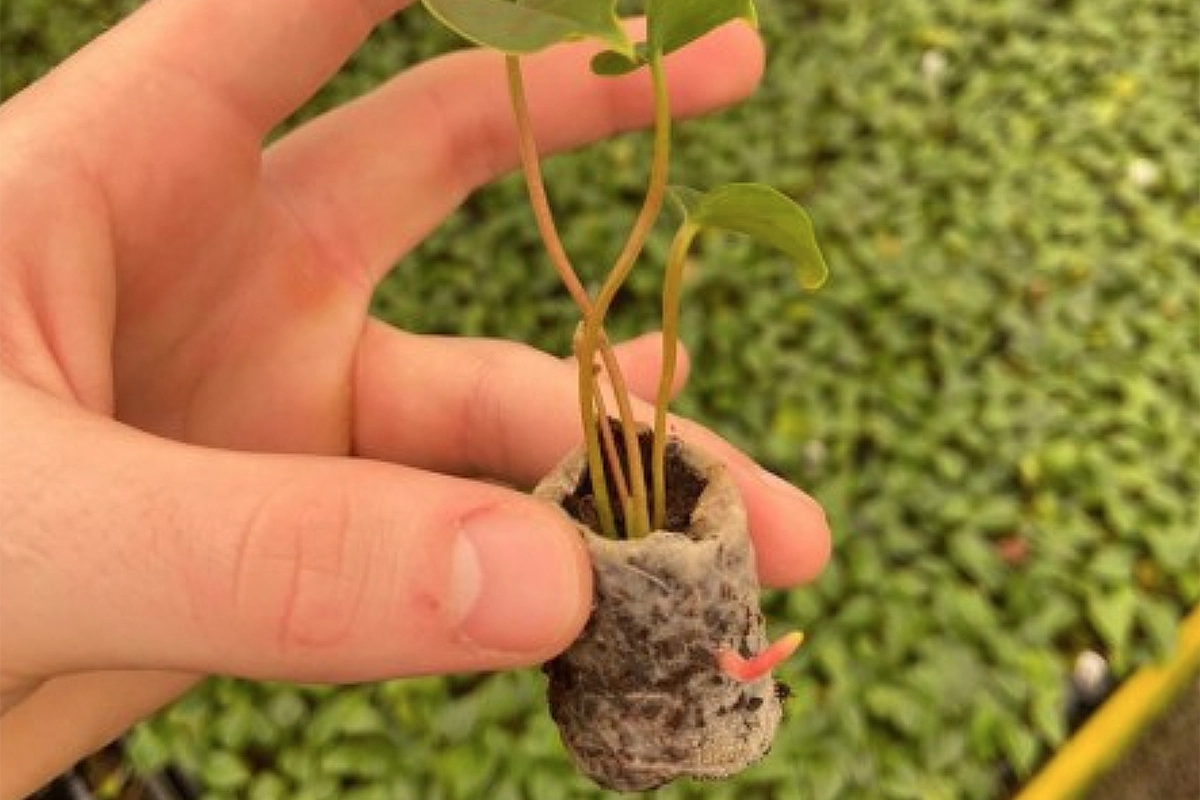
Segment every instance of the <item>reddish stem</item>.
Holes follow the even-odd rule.
[[[733,649],[721,648],[716,655],[718,666],[722,672],[734,680],[744,683],[753,682],[767,675],[795,652],[802,642],[804,637],[803,633],[797,631],[785,635],[758,654],[748,659],[744,658]]]

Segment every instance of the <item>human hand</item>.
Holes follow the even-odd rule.
[[[556,654],[577,636],[590,606],[590,576],[583,549],[560,515],[522,494],[471,476],[528,486],[578,440],[572,367],[517,344],[409,335],[366,317],[371,290],[388,269],[476,187],[516,165],[503,67],[495,55],[469,51],[428,62],[263,148],[265,135],[332,74],[376,23],[407,3],[400,0],[151,3],[0,110],[0,305],[1,514],[0,797],[20,797],[209,673],[309,681],[346,681],[535,664]],[[644,76],[594,80],[581,68],[587,48],[569,46],[528,60],[526,73],[535,124],[546,150],[563,149],[648,122],[651,105]],[[810,579],[827,560],[829,541],[820,508],[800,493],[769,480],[748,459],[698,427],[680,420],[680,431],[727,458],[744,493],[765,582],[779,587]],[[696,113],[732,102],[752,90],[761,70],[761,50],[752,33],[735,25],[672,58],[673,102],[679,113]],[[635,393],[652,394],[660,352],[651,337],[623,347],[621,358]]]

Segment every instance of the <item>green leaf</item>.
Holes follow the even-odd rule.
[[[886,684],[877,684],[868,688],[863,696],[863,702],[870,713],[877,719],[890,723],[901,731],[910,735],[916,735],[929,721],[929,705],[903,688]]]
[[[1161,660],[1165,659],[1172,653],[1176,643],[1176,631],[1179,619],[1179,613],[1171,603],[1155,598],[1147,598],[1140,604],[1137,615],[1140,627],[1146,634],[1151,647],[1152,657]]]
[[[367,693],[361,689],[346,687],[341,693],[317,707],[304,731],[305,739],[316,746],[326,746],[348,735],[360,735],[380,733],[386,729],[386,723],[379,709],[373,705]]]
[[[1018,776],[1025,777],[1031,774],[1038,761],[1040,749],[1040,743],[1038,737],[1031,731],[1025,728],[1015,726],[1004,730],[1001,737],[1003,748]]]
[[[1129,547],[1118,545],[1111,545],[1100,551],[1087,566],[1087,573],[1090,581],[1111,585],[1124,585],[1133,579],[1134,567],[1136,559],[1136,553]]]
[[[1132,587],[1125,585],[1109,590],[1094,586],[1089,593],[1087,605],[1089,618],[1109,648],[1114,657],[1122,655],[1131,633],[1138,605],[1138,599]]]
[[[140,725],[131,731],[124,739],[125,753],[138,772],[148,774],[156,772],[167,766],[171,760],[170,750],[162,736],[149,725]]]
[[[1200,552],[1200,540],[1194,528],[1189,529],[1181,526],[1147,530],[1145,534],[1146,541],[1160,567],[1174,572],[1187,573]]]
[[[507,0],[422,0],[428,11],[443,24],[465,38],[477,44],[511,54],[529,54],[561,42],[580,39],[598,39],[614,51],[629,58],[634,57],[633,45],[624,30],[616,13],[614,0],[522,0],[518,3]]]
[[[596,74],[604,76],[618,76],[632,72],[646,64],[647,60],[645,43],[637,43],[632,57],[619,52],[610,50],[599,53],[591,60],[591,69]]]
[[[820,288],[828,274],[828,269],[815,237],[811,221],[803,208],[774,188],[760,184],[746,183],[730,183],[704,193],[685,187],[671,187],[671,194],[686,216],[687,222],[703,229],[719,229],[748,235],[759,242],[776,248],[792,259],[797,269],[800,283],[807,289]]]
[[[997,554],[993,548],[988,546],[979,536],[970,532],[965,532],[951,538],[949,544],[949,554],[954,563],[980,584],[990,588],[1001,584],[1005,576],[1005,572]]]
[[[365,739],[360,738],[342,743],[336,743],[329,747],[321,750],[318,759],[321,773],[341,777],[348,777],[366,780],[382,780],[391,772],[395,763],[395,745],[384,737],[378,736]]]
[[[285,800],[291,793],[288,782],[279,775],[271,772],[265,772],[254,777],[248,792],[248,800]]]
[[[278,727],[286,729],[296,726],[310,714],[309,706],[298,692],[289,689],[279,688],[274,691],[266,702],[265,712],[268,718]]]
[[[240,756],[231,752],[217,749],[209,754],[202,770],[201,777],[206,786],[221,790],[230,790],[237,789],[245,785],[251,777],[250,771]]]
[[[726,23],[736,19],[741,19],[757,27],[757,15],[753,0],[689,0],[683,3],[672,0],[651,0],[647,9],[649,24],[649,42],[639,45],[635,54],[612,51],[604,52],[593,58],[592,71],[602,75],[619,75],[634,71],[647,63],[646,51],[668,54],[683,47]]]
[[[648,12],[650,16],[650,48],[660,46],[664,55],[681,48],[726,23],[737,19],[741,19],[757,27],[757,15],[753,0],[689,0],[683,3],[676,0],[651,0]]]
[[[274,728],[256,707],[244,702],[226,708],[218,719],[214,720],[213,729],[215,739],[231,750],[242,750],[252,743],[261,742],[270,738]]]

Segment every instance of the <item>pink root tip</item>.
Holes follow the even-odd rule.
[[[723,648],[717,652],[716,656],[719,669],[729,677],[740,682],[753,682],[767,675],[776,667],[791,656],[802,643],[804,636],[802,632],[792,632],[782,637],[758,654],[747,659],[731,649]]]

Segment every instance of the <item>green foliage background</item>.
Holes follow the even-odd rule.
[[[773,0],[760,9],[771,58],[763,91],[736,111],[682,126],[675,176],[698,187],[729,180],[766,180],[808,207],[834,273],[825,290],[801,293],[782,264],[739,240],[708,238],[688,288],[683,321],[695,376],[680,408],[716,428],[823,501],[836,532],[835,561],[815,586],[767,599],[772,618],[810,631],[810,643],[782,674],[799,692],[770,759],[731,783],[672,786],[660,798],[956,798],[1000,795],[1003,763],[1025,776],[1065,734],[1061,710],[1070,654],[1085,646],[1105,651],[1123,672],[1168,651],[1179,614],[1200,600],[1200,384],[1200,137],[1197,124],[1199,6],[1190,0],[878,0]],[[129,742],[134,761],[149,769],[173,760],[204,781],[208,798],[583,798],[603,795],[572,771],[541,703],[541,676],[529,672],[332,689],[213,681],[136,732]],[[540,252],[518,181],[508,178],[477,194],[380,287],[376,311],[408,329],[515,338],[564,353],[575,316]],[[548,164],[548,180],[578,261],[598,264],[610,257],[644,179],[645,137],[632,136]],[[1,7],[4,96],[10,95],[136,4],[130,0],[15,0]],[[383,26],[300,118],[370,89],[405,66],[456,44],[415,10]],[[614,309],[617,335],[655,328],[658,267],[647,265]],[[665,238],[650,248],[660,265]]]

